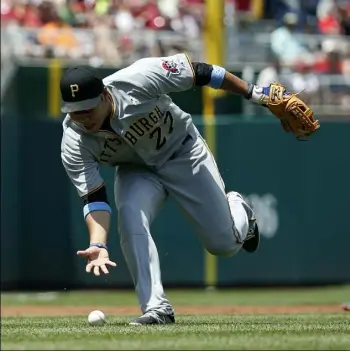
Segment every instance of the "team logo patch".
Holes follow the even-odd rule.
[[[173,74],[180,74],[180,70],[177,63],[173,61],[165,60],[163,60],[162,63],[162,67],[167,71]]]

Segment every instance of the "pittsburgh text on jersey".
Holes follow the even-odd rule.
[[[156,150],[160,150],[164,146],[166,142],[166,134],[171,134],[173,130],[173,119],[172,115],[169,110],[164,113],[156,106],[154,110],[149,113],[147,117],[142,117],[132,124],[125,133],[124,136],[133,146],[138,142],[138,140],[148,134],[150,139],[155,139],[155,146]]]

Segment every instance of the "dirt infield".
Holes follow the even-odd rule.
[[[292,314],[315,313],[333,313],[342,312],[341,306],[331,305],[297,305],[293,306],[179,306],[175,307],[176,314],[187,315],[199,314],[206,315],[231,314]],[[134,306],[113,307],[109,306],[61,306],[25,305],[27,306],[1,306],[1,317],[28,316],[62,316],[85,315],[95,309],[101,310],[110,315],[136,315],[140,313],[140,310]]]

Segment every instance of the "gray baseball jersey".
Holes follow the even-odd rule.
[[[112,134],[107,131],[100,131],[92,135],[87,132],[67,115],[63,123],[64,132],[62,142],[62,160],[67,173],[77,189],[81,197],[101,186],[103,182],[98,169],[98,163],[106,163],[112,166],[125,163],[143,163],[150,166],[159,167],[177,150],[188,133],[195,133],[195,128],[192,123],[191,116],[178,107],[167,94],[190,89],[194,83],[194,77],[192,67],[186,54],[178,54],[177,55],[161,58],[146,58],[138,60],[133,64],[105,78],[104,83],[111,94],[117,107],[114,115],[110,122],[111,126],[117,134]]]
[[[89,134],[67,116],[64,121],[64,133],[62,143],[62,160],[68,174],[81,197],[98,188],[104,183],[99,172],[99,162],[117,167],[114,187],[121,247],[133,280],[142,312],[172,313],[172,308],[164,293],[161,278],[158,253],[149,228],[168,195],[172,196],[186,215],[195,223],[200,239],[209,252],[219,255],[233,255],[239,251],[248,231],[248,219],[240,197],[233,192],[227,199],[224,185],[214,159],[193,123],[190,115],[173,103],[168,93],[190,89],[195,82],[190,62],[185,54],[178,54],[173,56],[161,58],[145,58],[105,78],[104,82],[112,96],[117,107],[110,124],[116,134],[105,131]]]

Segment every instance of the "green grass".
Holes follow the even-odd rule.
[[[223,305],[229,306],[234,305],[299,305],[340,304],[346,301],[350,301],[350,285],[332,286],[320,288],[260,289],[236,289],[200,290],[180,290],[172,289],[166,290],[168,296],[174,305],[181,305],[185,306],[198,305],[204,305],[208,306]],[[54,304],[79,306],[84,305],[99,305],[103,300],[103,305],[137,305],[136,297],[133,291],[116,290],[116,291],[106,290],[108,291],[68,291],[38,294],[34,293],[21,294],[5,293],[1,293],[1,300],[3,305],[24,305],[31,304],[50,305]]]
[[[333,350],[350,350],[350,313],[326,315],[299,315],[239,316],[179,316],[177,324],[173,325],[140,327],[126,325],[129,318],[117,317],[109,318],[108,323],[101,327],[93,327],[88,325],[85,318],[80,317],[60,318],[7,318],[2,321],[2,349],[7,350],[54,350],[103,350],[120,350],[155,349],[176,350],[205,349],[249,349],[260,350],[264,349]]]
[[[138,327],[126,325],[134,316],[107,315],[107,324],[101,327],[93,327],[88,324],[86,316],[56,317],[3,317],[1,323],[1,350],[68,350],[134,350],[139,349],[192,350],[221,349],[260,350],[264,349],[301,350],[350,350],[350,312],[342,312],[339,307],[339,313],[307,314],[231,315],[177,315],[176,325]],[[175,307],[196,305],[211,306],[225,305],[230,306],[244,305],[248,306],[329,305],[339,306],[350,299],[350,286],[337,286],[336,287],[292,289],[239,289],[207,291],[203,290],[167,290],[168,295]],[[71,292],[56,292],[45,294],[17,294],[3,293],[1,297],[2,306],[46,305],[75,306],[87,305],[96,308],[104,306],[137,306],[136,296],[133,291],[73,291]]]

